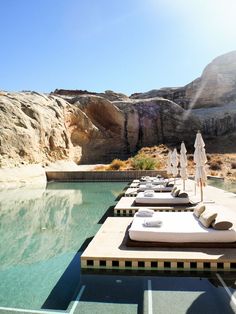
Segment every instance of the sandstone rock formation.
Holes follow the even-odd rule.
[[[77,163],[102,163],[109,162],[115,158],[126,158],[134,153],[143,146],[151,146],[163,143],[171,146],[179,145],[180,141],[185,140],[187,146],[192,145],[197,129],[201,129],[206,140],[221,136],[231,135],[231,140],[236,131],[236,52],[232,52],[214,59],[204,70],[202,76],[186,86],[179,88],[164,88],[160,90],[153,90],[146,93],[136,93],[129,97],[123,94],[110,91],[99,93],[77,90],[57,90],[49,95],[32,92],[10,93],[4,92],[0,93],[0,167],[12,167],[24,164],[40,163],[44,165],[59,160],[71,160]]]
[[[162,97],[166,99],[169,99],[178,104],[183,108],[189,111],[200,119],[202,123],[202,131],[207,138],[211,138],[215,136],[230,134],[236,131],[236,50],[216,58],[205,68],[200,78],[197,79],[183,87],[177,88],[165,88],[158,90],[154,90],[140,94],[140,93],[131,95],[131,98],[136,99],[143,99],[157,97]]]
[[[29,93],[6,93],[0,96],[0,163],[1,167],[13,167],[21,164],[44,163],[61,159],[73,159],[79,161],[81,156],[81,147],[72,145],[71,138],[71,134],[76,131],[81,133],[81,139],[87,136],[85,129],[94,132],[94,127],[88,118],[77,106],[73,106],[59,97],[42,95],[34,92]]]
[[[47,164],[52,161],[63,159],[84,163],[102,163],[110,161],[115,158],[126,158],[143,146],[149,146],[162,143],[178,144],[180,139],[191,140],[189,133],[193,135],[200,125],[198,119],[191,117],[184,119],[185,111],[178,105],[168,100],[158,98],[143,100],[129,100],[122,96],[121,100],[112,102],[103,97],[86,93],[66,100],[54,95],[45,96],[31,91],[26,93],[10,93],[0,96],[0,119],[1,123],[0,134],[1,167],[16,166],[20,164],[37,163]]]
[[[232,52],[222,55],[214,59],[204,70],[200,78],[198,78],[185,86],[173,88],[174,87],[163,88],[159,90],[154,90],[144,93],[137,93],[130,96],[130,98],[137,99],[143,99],[157,97],[162,97],[173,101],[186,109],[206,108],[227,105],[236,101],[236,51],[232,51]]]

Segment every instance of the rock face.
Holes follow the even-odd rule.
[[[236,51],[219,57],[212,61],[204,70],[202,76],[184,87],[176,88],[167,88],[134,94],[129,97],[123,94],[110,91],[102,93],[94,93],[78,90],[57,90],[49,95],[39,94],[35,92],[13,93],[0,92],[0,167],[12,167],[24,164],[40,163],[44,165],[59,160],[72,160],[78,163],[102,163],[109,162],[115,158],[126,158],[134,153],[143,146],[151,146],[160,144],[177,145],[183,140],[188,144],[192,146],[197,129],[201,129],[206,140],[218,137],[236,133]]]
[[[202,130],[205,136],[208,137],[223,135],[234,132],[236,131],[236,66],[236,51],[234,51],[215,58],[205,69],[200,77],[183,87],[177,88],[165,88],[158,90],[153,90],[146,93],[130,95],[132,99],[144,99],[156,97],[162,97],[166,99],[169,99],[178,104],[183,108],[189,111],[200,119],[202,123]]]
[[[126,158],[143,146],[150,146],[162,143],[168,143],[172,144],[179,143],[179,139],[192,140],[188,133],[193,135],[200,125],[199,119],[190,116],[185,120],[185,111],[178,105],[168,100],[158,98],[143,100],[127,100],[111,101],[100,96],[84,94],[65,100],[58,96],[52,95],[47,96],[32,92],[25,93],[6,93],[0,97],[0,119],[1,123],[0,132],[0,159],[2,167],[13,167],[21,164],[38,163],[46,165],[50,162],[62,159],[83,163],[102,163],[110,161],[115,158]]]
[[[234,51],[215,58],[204,70],[201,77],[195,80],[183,87],[171,88],[171,87],[154,90],[144,93],[138,93],[131,95],[131,98],[138,99],[142,98],[143,99],[157,97],[162,97],[174,101],[185,109],[189,108],[194,109],[198,108],[222,106],[236,101],[236,51]]]
[[[23,164],[42,163],[47,163],[47,161],[54,161],[60,159],[73,159],[79,161],[81,157],[81,147],[72,145],[71,136],[74,132],[80,133],[82,139],[88,136],[85,129],[91,134],[96,131],[93,125],[86,115],[76,106],[73,106],[59,97],[42,95],[34,92],[29,93],[6,93],[0,96],[0,165],[3,167],[12,167]]]

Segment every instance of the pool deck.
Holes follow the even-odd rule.
[[[236,248],[183,248],[179,249],[173,248],[127,248],[123,242],[127,227],[132,222],[132,217],[109,217],[102,226],[87,248],[81,256],[81,267],[85,269],[91,268],[96,269],[134,269],[161,270],[165,269],[172,270],[220,270],[229,271],[236,270]],[[212,207],[215,204],[224,211],[224,215],[232,220],[234,224],[234,228],[236,228],[236,195],[232,193],[210,186],[204,187],[204,200],[206,204],[210,202]],[[194,181],[188,180],[186,187],[187,192],[194,186]],[[196,198],[200,195],[199,189],[197,188]],[[132,199],[130,196],[128,199]]]

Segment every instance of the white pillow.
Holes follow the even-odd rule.
[[[206,208],[204,204],[202,202],[198,204],[194,209],[193,214],[198,218],[199,218],[201,214],[205,211]]]
[[[209,228],[216,218],[217,217],[217,213],[216,213],[211,210],[207,209],[206,208],[204,212],[200,215],[199,220],[202,224],[204,226],[207,228]]]

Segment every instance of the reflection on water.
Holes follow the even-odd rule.
[[[0,222],[0,235],[1,239],[0,246],[0,253],[1,269],[14,265],[33,263],[42,259],[47,259],[61,253],[66,249],[70,249],[71,243],[73,243],[72,239],[75,235],[76,230],[75,226],[78,215],[72,216],[75,209],[74,205],[79,206],[82,202],[82,194],[80,190],[72,191],[74,190],[58,190],[46,191],[38,190],[30,191],[29,195],[27,191],[22,190],[21,193],[15,193],[12,198],[8,194],[5,198],[0,192],[1,203]]]
[[[30,190],[22,189],[0,192],[0,302],[0,306],[29,308],[34,309],[40,308],[85,240],[94,235],[99,228],[98,222],[109,206],[113,204],[117,194],[123,189],[126,183],[52,183],[44,190]]]
[[[208,184],[221,189],[234,193],[236,193],[236,182],[228,181],[230,180],[216,179],[212,178],[208,180]]]

